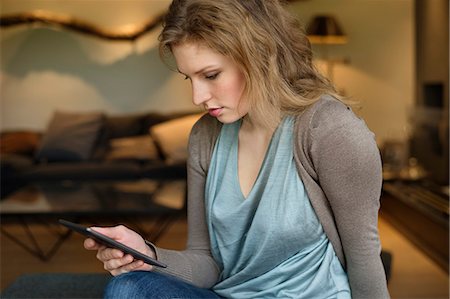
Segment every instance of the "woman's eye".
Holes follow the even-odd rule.
[[[188,80],[190,78],[187,76],[185,76],[184,80]]]
[[[205,78],[209,80],[213,80],[216,79],[219,74],[220,73],[216,73],[211,75],[206,75]]]

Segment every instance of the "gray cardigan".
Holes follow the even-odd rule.
[[[380,156],[374,137],[362,120],[355,116],[351,109],[330,96],[323,96],[320,100],[308,108],[296,118],[295,130],[294,155],[298,170],[314,209],[341,263],[347,271],[353,298],[389,298],[384,270],[380,256],[381,247],[377,230],[379,202],[382,181]],[[188,242],[186,251],[176,251],[159,248],[155,248],[158,259],[169,265],[165,270],[157,269],[184,279],[198,286],[208,288],[216,284],[219,274],[219,270],[211,255],[207,225],[205,221],[204,192],[209,163],[216,139],[220,131],[221,123],[208,115],[204,115],[193,127],[189,142],[188,175]]]

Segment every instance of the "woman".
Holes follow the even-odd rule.
[[[136,233],[122,226],[97,230],[167,264],[167,269],[156,269],[117,250],[106,248],[89,239],[84,242],[87,249],[98,250],[97,257],[114,276],[106,291],[105,297],[143,298],[381,298],[389,298],[385,275],[381,261],[377,222],[381,184],[381,162],[373,135],[367,128],[339,98],[330,82],[313,68],[310,44],[295,20],[277,0],[174,0],[169,9],[160,38],[161,56],[173,55],[179,72],[192,83],[193,102],[209,111],[195,125],[190,136],[188,166],[188,248],[181,252],[163,249],[147,243]]]

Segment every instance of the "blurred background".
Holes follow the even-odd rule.
[[[391,255],[391,279],[389,285],[394,298],[448,298],[448,260],[449,132],[448,128],[449,68],[449,1],[445,0],[289,0],[288,7],[298,18],[310,37],[317,65],[336,85],[338,90],[347,97],[360,103],[356,111],[375,134],[383,158],[384,176],[380,229],[383,246]],[[1,25],[0,30],[0,130],[3,136],[15,132],[31,132],[39,134],[33,145],[38,149],[57,112],[84,114],[96,113],[116,117],[154,113],[167,116],[163,121],[199,111],[192,103],[189,83],[160,60],[157,45],[160,24],[136,38],[106,38],[119,33],[129,37],[144,25],[155,20],[167,10],[169,0],[0,0]],[[28,255],[2,234],[1,238],[2,248],[2,289],[25,271],[13,270],[15,254]],[[170,231],[163,239],[169,246],[183,247],[186,220],[181,216],[172,228],[179,241],[171,244]],[[2,188],[10,188],[3,200],[32,181],[28,172],[25,180],[13,188],[2,180]],[[47,264],[30,260],[31,272],[41,272]],[[3,138],[1,159],[6,165],[6,155],[13,153]],[[83,271],[58,264],[51,267],[54,271]],[[88,25],[84,33],[77,29],[81,23]],[[9,174],[10,169],[2,166],[2,175]],[[89,271],[102,272],[97,268],[85,268]],[[17,172],[13,172],[14,183],[18,181]],[[24,172],[22,164],[13,168]],[[156,130],[150,135],[158,141]],[[159,152],[166,144],[157,144]],[[11,228],[19,230],[14,221]],[[166,164],[168,154],[163,149]],[[433,278],[424,281],[426,274]],[[33,166],[37,162],[33,152]],[[410,268],[415,263],[420,266]]]

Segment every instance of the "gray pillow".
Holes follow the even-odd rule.
[[[89,159],[94,145],[96,141],[102,126],[104,117],[102,113],[98,112],[81,113],[77,113],[56,111],[52,118],[41,142],[36,158],[40,161],[46,161],[50,162],[59,161],[80,161]]]

